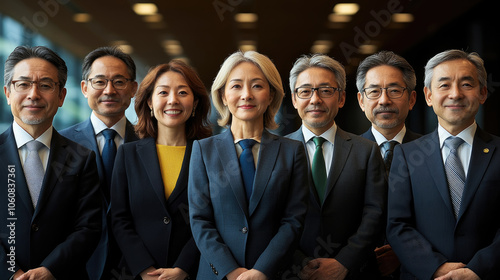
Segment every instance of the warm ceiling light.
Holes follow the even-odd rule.
[[[167,54],[168,54],[171,56],[178,56],[182,54],[183,53],[183,49],[179,41],[177,40],[164,40],[163,43],[163,47]]]
[[[154,15],[149,15],[143,16],[143,21],[150,23],[157,23],[162,21],[163,20],[163,16],[160,14],[152,14]]]
[[[329,16],[329,21],[332,22],[336,22],[338,23],[343,22],[341,23],[349,22],[351,21],[352,17],[348,15],[343,15],[332,13]]]
[[[357,13],[359,9],[359,5],[356,3],[338,3],[340,4],[336,4],[333,9],[333,12],[340,15],[353,15]]]
[[[130,55],[131,54],[133,53],[133,48],[132,46],[127,44],[122,44],[124,45],[117,45],[118,48],[125,53]]]
[[[249,51],[256,51],[257,49],[256,44],[257,46],[257,42],[252,40],[243,40],[239,42],[239,49],[244,52]]]
[[[393,22],[401,23],[405,23],[412,22],[414,21],[414,17],[412,14],[408,13],[396,13],[392,15],[392,18]]]
[[[235,15],[235,21],[241,23],[254,23],[258,21],[258,15],[254,13],[239,13]]]
[[[153,3],[137,3],[133,5],[133,9],[136,14],[141,15],[152,15],[156,14],[158,10],[157,6]]]
[[[91,19],[92,18],[90,14],[86,13],[78,13],[73,15],[73,19],[75,22],[84,23],[89,22]]]
[[[333,45],[333,44],[331,41],[327,40],[316,40],[311,48],[311,52],[313,53],[317,53],[324,54],[328,53]]]
[[[374,54],[377,50],[377,46],[373,44],[367,44],[359,46],[359,52],[362,54],[367,55]]]

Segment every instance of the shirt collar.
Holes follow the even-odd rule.
[[[475,133],[477,129],[477,123],[474,121],[470,126],[463,130],[458,134],[457,133],[456,137],[460,137],[465,142],[471,146],[472,146]],[[450,133],[439,124],[438,127],[438,133],[440,144],[440,148],[442,148],[444,144],[444,142],[448,137],[452,136],[454,136]]]
[[[397,142],[401,144],[403,141],[404,136],[406,133],[406,128],[404,125],[403,127],[396,136],[392,139],[386,139],[384,135],[383,135],[377,130],[372,126],[371,129],[371,131],[376,141],[379,146],[383,143],[387,141],[391,141],[392,140]]]
[[[36,139],[35,139],[27,132],[15,121],[13,123],[13,131],[16,142],[17,147],[18,149],[25,145],[28,141],[36,140],[42,143],[48,148],[50,149],[50,147],[53,131],[53,127],[52,125],[41,135]]]
[[[90,119],[93,127],[94,129],[95,135],[97,135],[103,131],[103,130],[108,129],[108,127],[96,116],[94,112],[92,112]],[[115,130],[122,139],[124,139],[125,135],[126,127],[126,118],[124,115],[116,124],[109,128],[111,129]]]
[[[318,136],[322,137],[328,141],[333,145],[337,129],[337,126],[335,122],[329,129],[322,134],[320,135],[316,135],[311,131],[304,125],[302,125],[302,131],[305,143],[309,141],[314,137]]]

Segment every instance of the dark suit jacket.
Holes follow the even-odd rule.
[[[385,168],[379,149],[375,143],[356,135],[344,131],[338,127],[335,137],[333,161],[329,174],[327,184],[327,191],[323,206],[321,206],[311,176],[309,177],[310,193],[309,207],[300,246],[302,257],[315,258],[334,258],[350,270],[349,279],[373,279],[378,273],[374,267],[367,268],[369,261],[373,265],[375,245],[383,232],[384,209],[386,204],[387,184]],[[304,142],[302,127],[286,137]]]
[[[254,268],[264,273],[270,279],[275,279],[278,272],[291,260],[291,256],[298,243],[306,211],[307,187],[307,171],[306,160],[303,146],[298,142],[263,131],[252,196],[247,204],[238,158],[232,134],[229,129],[221,134],[209,138],[194,142],[189,177],[189,200],[191,224],[194,238],[201,252],[198,279],[222,279],[230,272],[239,267]]]
[[[406,143],[417,139],[421,137],[423,135],[414,132],[410,130],[407,127],[406,132],[403,138],[403,143]],[[372,141],[376,142],[376,140],[371,130],[371,126],[365,133],[361,134],[361,137],[363,137]]]
[[[438,267],[445,262],[463,262],[482,279],[500,279],[500,220],[497,215],[500,211],[500,138],[484,132],[478,126],[474,139],[467,178],[458,220],[454,216],[442,158],[437,130],[412,142],[396,146],[390,175],[387,238],[402,263],[401,279],[430,279]]]
[[[101,231],[101,205],[99,195],[97,169],[93,152],[61,136],[54,130],[51,142],[50,153],[47,166],[37,207],[34,210],[20,160],[12,128],[12,126],[0,136],[0,161],[3,165],[0,169],[0,175],[4,182],[0,191],[0,201],[3,209],[0,213],[0,220],[13,226],[9,228],[5,226],[0,227],[0,279],[7,279],[20,268],[24,271],[41,266],[47,267],[57,279],[88,279],[85,264],[97,245]]]
[[[167,201],[165,197],[164,186],[160,169],[155,140],[151,138],[147,138],[134,142],[125,144],[119,147],[113,173],[111,200],[111,212],[113,231],[115,237],[122,252],[128,267],[134,276],[139,275],[142,271],[151,266],[158,268],[167,268],[178,267],[189,273],[194,280],[199,258],[199,253],[192,237],[189,222],[187,191],[188,171],[191,152],[192,142],[188,143],[182,165],[181,171],[174,190]]]

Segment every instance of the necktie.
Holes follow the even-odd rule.
[[[313,140],[315,144],[316,148],[313,158],[312,167],[312,173],[313,181],[319,197],[321,205],[324,200],[326,190],[326,186],[327,176],[325,162],[324,158],[323,153],[322,145],[325,139],[321,137],[314,137]]]
[[[450,152],[446,160],[445,164],[445,168],[451,199],[453,204],[455,217],[457,217],[460,209],[461,200],[465,184],[465,175],[463,167],[458,155],[457,151],[460,145],[464,142],[461,138],[457,137],[448,137],[444,143],[450,150]]]
[[[255,140],[251,139],[245,139],[238,142],[243,150],[241,154],[239,159],[243,180],[245,188],[247,201],[249,201],[252,193],[254,179],[255,173],[255,167],[253,155],[252,148],[256,142]]]
[[[38,153],[38,150],[44,146],[44,144],[35,140],[25,143],[28,150],[28,154],[25,160],[24,167],[24,172],[30,193],[33,205],[36,209],[37,202],[41,191],[42,182],[44,177],[44,171],[42,163]]]
[[[387,171],[391,170],[390,169],[393,157],[394,147],[399,143],[396,141],[390,140],[392,141],[387,141],[382,144],[385,150],[384,155],[384,161],[386,168]]]
[[[105,138],[105,144],[102,151],[102,159],[105,171],[106,181],[107,181],[107,185],[105,189],[107,198],[109,198],[109,191],[114,163],[115,158],[116,154],[116,145],[114,139],[117,134],[115,130],[111,129],[106,129],[102,131],[102,134]]]

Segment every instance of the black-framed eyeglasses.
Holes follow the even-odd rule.
[[[90,81],[92,87],[97,90],[101,90],[106,88],[108,84],[109,81],[111,81],[114,88],[119,90],[126,89],[127,86],[129,81],[132,81],[132,79],[124,78],[120,78],[110,79],[94,77],[87,80]]]
[[[304,87],[299,87],[295,89],[295,93],[296,93],[298,98],[303,99],[310,99],[313,95],[314,91],[316,91],[320,98],[328,98],[332,97],[335,93],[337,91],[339,92],[343,89],[328,86],[318,87],[314,88],[312,87],[302,86]]]
[[[56,86],[60,84],[59,82],[55,82],[51,80],[32,81],[30,80],[14,80],[10,82],[14,86],[14,90],[19,93],[26,93],[32,89],[33,84],[37,84],[37,89],[42,93],[53,93],[55,90]]]
[[[408,89],[407,87],[393,86],[390,87],[384,87],[386,88],[378,87],[372,87],[364,88],[363,91],[365,95],[368,99],[378,99],[382,94],[383,90],[386,90],[386,93],[389,98],[394,99],[400,98],[404,95],[404,91]]]

